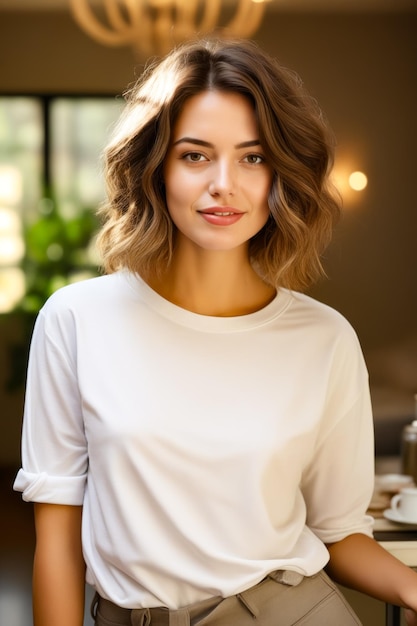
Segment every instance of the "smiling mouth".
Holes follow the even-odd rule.
[[[228,209],[222,209],[217,207],[215,208],[204,209],[197,212],[207,215],[225,216],[240,215],[242,214],[242,212],[234,209],[226,208]]]
[[[198,212],[206,222],[213,226],[226,227],[231,226],[239,221],[243,216],[244,212],[236,210],[230,207],[211,207],[213,208],[204,209]]]

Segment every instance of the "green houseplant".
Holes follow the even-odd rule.
[[[91,250],[91,244],[98,227],[98,220],[93,209],[86,207],[80,207],[68,217],[63,214],[52,194],[45,194],[39,204],[38,218],[24,226],[25,254],[20,265],[25,275],[26,285],[25,293],[14,309],[8,315],[19,318],[21,329],[21,341],[9,345],[9,361],[10,365],[7,386],[9,392],[18,389],[24,384],[29,345],[34,323],[39,310],[50,295],[59,288],[74,281],[93,276],[98,275],[98,262]]]

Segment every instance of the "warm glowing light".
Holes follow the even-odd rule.
[[[21,235],[11,234],[0,236],[0,265],[3,266],[12,265],[17,263],[24,257],[25,247]]]
[[[363,172],[359,171],[355,171],[350,174],[349,179],[349,185],[353,190],[357,191],[361,191],[366,188],[368,181],[367,176]]]
[[[23,271],[19,268],[8,268],[0,270],[0,313],[6,313],[12,310],[23,296],[25,292],[25,276]]]
[[[75,20],[86,33],[99,43],[110,46],[130,45],[142,55],[166,54],[174,45],[212,31],[222,28],[229,36],[241,38],[253,36],[261,24],[267,2],[263,0],[235,0],[236,9],[228,24],[221,26],[220,21],[222,5],[222,0],[103,0],[103,10],[97,13],[95,9],[100,9],[100,2],[91,0],[69,0],[70,7]]]
[[[16,233],[20,232],[21,228],[21,219],[15,210],[3,207],[0,207],[0,235],[7,234]]]
[[[19,203],[22,197],[22,179],[20,171],[15,167],[8,165],[0,165],[0,202],[4,205],[15,205]]]
[[[21,219],[19,215],[15,210],[3,207],[0,207],[0,266],[9,266],[20,262],[24,255],[25,249],[23,238],[21,234]]]

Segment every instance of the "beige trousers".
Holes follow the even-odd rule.
[[[95,620],[95,626],[264,626],[357,626],[361,623],[339,590],[323,571],[314,576],[302,578],[298,584],[281,582],[283,579],[282,572],[273,572],[258,584],[241,593],[224,599],[217,597],[193,604],[178,610],[171,611],[164,607],[148,609],[123,609],[96,595],[92,607],[92,614]]]

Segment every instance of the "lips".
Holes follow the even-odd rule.
[[[208,214],[223,215],[227,215],[242,214],[242,211],[240,211],[232,207],[226,206],[223,207],[219,206],[214,206],[216,207],[211,207],[197,211],[200,213]]]
[[[234,215],[234,212],[218,212],[214,211],[216,212],[207,212],[204,214],[211,214],[219,216],[227,216]]]
[[[232,207],[211,207],[198,211],[205,221],[213,225],[220,226],[228,226],[233,224],[240,220],[244,213]]]

